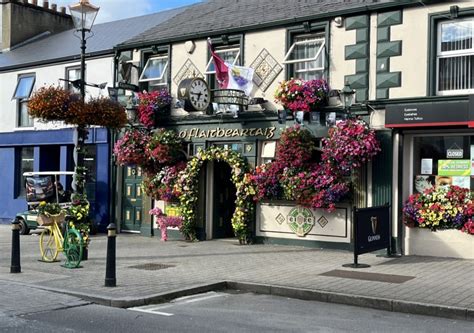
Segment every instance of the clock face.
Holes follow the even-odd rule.
[[[200,79],[194,79],[191,83],[189,90],[189,101],[194,109],[201,111],[206,110],[209,105],[210,101],[210,93],[207,84],[204,80]]]

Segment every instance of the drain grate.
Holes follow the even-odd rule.
[[[129,268],[144,270],[155,271],[153,270],[167,269],[165,268],[175,267],[174,265],[155,263],[145,263],[147,264],[142,264],[133,266],[129,266]]]
[[[416,278],[412,276],[407,276],[388,274],[375,273],[365,272],[358,272],[354,271],[340,270],[336,269],[331,271],[320,274],[322,276],[336,277],[343,278],[355,279],[371,281],[383,282],[390,283],[403,283],[410,280]]]

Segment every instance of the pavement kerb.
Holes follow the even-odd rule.
[[[311,289],[297,288],[273,285],[230,281],[222,281],[216,283],[193,286],[189,288],[179,289],[167,292],[149,295],[145,297],[104,297],[84,292],[80,292],[34,285],[25,283],[17,283],[17,284],[77,297],[96,304],[120,308],[125,308],[146,305],[154,303],[161,303],[184,296],[188,296],[218,290],[234,290],[306,300],[342,304],[370,308],[387,311],[447,318],[474,321],[474,309],[456,307],[406,301],[384,298],[373,297],[315,290]]]

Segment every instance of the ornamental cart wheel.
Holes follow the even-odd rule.
[[[65,239],[64,248],[64,252],[66,257],[66,261],[65,266],[69,268],[75,268],[79,267],[82,258],[83,250],[83,240],[80,234],[77,230],[73,229],[69,229],[66,235]]]

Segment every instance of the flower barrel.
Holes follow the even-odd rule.
[[[330,212],[324,209],[312,209],[299,206],[293,201],[275,200],[271,201],[265,201],[257,204],[257,221],[256,236],[266,238],[279,238],[297,240],[344,243],[351,244],[352,216],[351,204],[347,203],[341,203],[337,204],[335,210]]]
[[[468,259],[474,259],[474,236],[455,229],[440,230],[433,232],[428,229],[420,228],[413,228],[405,227],[405,255],[412,255],[446,257]]]

